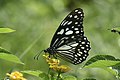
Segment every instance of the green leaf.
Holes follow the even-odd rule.
[[[41,71],[37,71],[39,70],[35,71],[27,70],[26,71],[22,71],[20,72],[25,73],[31,75],[38,77],[40,77],[38,76],[44,72]]]
[[[40,76],[39,77],[43,80],[49,80],[49,76],[47,74],[43,73],[38,75]]]
[[[73,76],[66,76],[66,78],[65,76],[63,80],[77,80],[77,78]]]
[[[1,53],[0,51],[0,59],[6,60],[9,61],[20,64],[25,64],[23,63],[22,63],[18,57],[12,54]]]
[[[84,66],[89,66],[87,65],[94,66],[109,66],[114,65],[120,62],[120,59],[116,59],[115,57],[108,55],[97,55],[88,60]]]
[[[120,77],[120,63],[117,64],[112,66],[112,70],[113,69],[117,72],[119,79]]]
[[[0,53],[6,53],[10,54],[10,52],[5,49],[1,47],[0,48]]]
[[[88,60],[84,66],[86,68],[101,68],[111,73],[115,76],[119,75],[117,73],[113,68],[113,66],[118,65],[116,64],[120,64],[120,59],[116,59],[115,57],[108,55],[99,55],[95,56]],[[120,65],[118,66],[119,67],[120,67]],[[117,66],[116,67],[117,69]],[[120,69],[120,68],[119,68],[119,69]]]
[[[0,33],[8,33],[16,31],[15,30],[8,28],[0,28]]]
[[[92,63],[84,67],[90,68],[97,67],[101,68],[104,67],[109,67],[114,65],[120,63],[120,61],[116,61],[106,60],[99,60],[97,61]]]
[[[85,79],[82,80],[95,80],[97,79],[89,78],[87,78]]]
[[[20,64],[25,64],[23,63],[22,63],[18,57],[12,54],[10,54],[12,53],[7,50],[1,47],[0,48],[0,59],[6,60],[9,61]]]
[[[113,70],[114,69],[120,70],[120,63],[117,64],[112,66]]]

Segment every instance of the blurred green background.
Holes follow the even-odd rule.
[[[120,26],[120,0],[0,0],[0,26],[3,27],[8,27],[16,30],[17,31],[9,34],[0,34],[0,46],[8,50],[19,57],[25,64],[24,66],[16,64],[2,60],[0,60],[0,77],[5,75],[8,72],[12,70],[20,70],[18,71],[25,70],[39,70],[43,71],[47,73],[48,69],[48,65],[46,64],[45,60],[42,56],[44,53],[40,56],[38,61],[33,59],[33,58],[37,52],[42,50],[48,48],[53,35],[58,27],[60,23],[65,17],[66,15],[74,9],[79,7],[83,9],[85,15],[84,20],[84,27],[85,35],[87,36],[91,43],[91,48],[92,48],[89,53],[90,54],[87,60],[93,56],[101,54],[107,54],[112,55],[118,58],[120,58],[120,35],[112,33],[108,30],[115,26]],[[116,80],[114,76],[108,72],[104,70],[100,69],[81,69],[79,68],[83,66],[84,62],[82,64],[78,65],[74,65],[67,63],[67,64],[71,66],[73,70],[65,74],[77,76],[79,79],[88,78],[95,78],[98,80]],[[29,80],[37,80],[37,78],[33,76],[26,75]],[[61,61],[65,64],[67,62]]]

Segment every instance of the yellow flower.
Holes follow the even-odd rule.
[[[49,54],[45,54],[47,55],[43,55],[46,59],[47,63],[49,64],[49,68],[54,69],[52,70],[56,71],[60,73],[64,73],[69,71],[70,70],[71,70],[69,66],[64,65],[60,65],[60,61],[57,59],[51,58],[50,59]]]
[[[49,65],[59,65],[60,61],[56,59],[48,59],[50,60],[45,60],[47,61]]]
[[[43,55],[46,59],[47,63],[50,65],[59,65],[60,61],[58,59],[50,58],[49,55]]]
[[[49,58],[49,54],[44,54],[46,55],[42,55],[44,56],[42,57]]]
[[[58,66],[60,65],[51,65],[50,68],[58,72],[62,73],[69,72],[67,71],[71,70],[69,66],[63,65]]]
[[[7,73],[6,75],[9,76],[10,80],[28,80],[24,78],[23,79],[23,74],[17,71],[13,72],[11,74]]]

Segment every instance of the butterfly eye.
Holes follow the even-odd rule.
[[[66,16],[64,20],[63,20],[58,28],[55,33],[53,37],[49,48],[45,50],[44,51],[44,52],[48,52],[49,54],[54,56],[56,55],[61,58],[73,64],[78,64],[82,62],[87,58],[89,50],[91,49],[90,44],[90,43],[87,38],[84,34],[83,23],[84,14],[82,9],[80,8],[78,8],[74,10]]]

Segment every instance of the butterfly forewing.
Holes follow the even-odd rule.
[[[65,42],[66,44],[68,40],[68,44],[70,42],[75,38],[80,37],[78,36],[83,36],[84,34],[83,28],[82,23],[83,25],[83,20],[84,14],[82,9],[78,8],[72,11],[72,12],[68,14],[66,18],[62,21],[59,27],[56,31],[51,42],[50,47],[54,47],[57,48],[64,44]]]
[[[83,24],[82,26],[83,22],[84,14],[82,9],[80,8],[78,8],[72,11],[72,12],[68,14],[66,18],[62,21],[59,27],[56,31],[51,42],[50,46],[51,47],[47,49],[48,52],[53,55],[57,55],[56,54],[63,59],[73,64],[78,64],[82,62],[87,58],[89,50],[90,50],[90,43],[87,38],[88,37],[85,37],[83,29]]]

